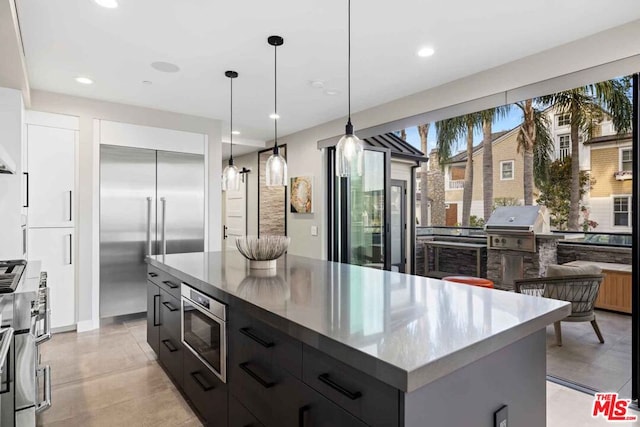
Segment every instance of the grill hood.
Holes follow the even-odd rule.
[[[549,219],[549,215],[545,206],[538,205],[534,206],[515,206],[497,207],[485,225],[485,232],[503,232],[507,233],[524,232],[532,232],[537,234],[550,232]]]

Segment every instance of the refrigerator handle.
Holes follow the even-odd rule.
[[[166,198],[163,197],[160,199],[161,203],[162,218],[161,231],[161,253],[162,255],[166,255]]]
[[[147,197],[147,219],[146,242],[146,247],[145,245],[146,252],[145,257],[153,255],[152,248],[151,236],[152,232],[151,231],[152,201],[152,197]]]

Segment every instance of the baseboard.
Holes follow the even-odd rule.
[[[77,328],[76,328],[78,333],[85,332],[97,329],[99,328],[99,319],[90,319],[82,321],[81,321],[77,323]]]

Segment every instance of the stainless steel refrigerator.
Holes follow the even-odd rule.
[[[147,254],[198,252],[204,250],[204,203],[205,181],[204,156],[200,155],[115,146],[101,145],[100,152],[100,318],[107,318],[146,311],[146,269],[145,258]]]

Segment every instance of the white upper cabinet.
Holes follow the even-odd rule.
[[[28,158],[28,204],[29,227],[73,227],[75,222],[75,212],[74,208],[76,143],[78,135],[76,130],[58,128],[28,124],[27,128]]]

